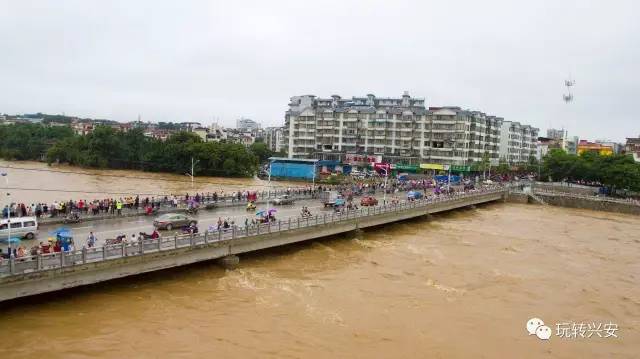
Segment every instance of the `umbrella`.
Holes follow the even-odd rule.
[[[256,212],[255,215],[258,216],[264,215],[265,211],[266,210],[260,210]]]
[[[272,208],[270,209],[269,209],[268,213],[271,214],[277,212],[277,209],[273,208]]]
[[[17,244],[21,242],[21,239],[18,237],[11,237],[9,238],[4,238],[0,239],[0,242],[5,243]]]
[[[68,238],[72,237],[72,231],[70,228],[66,227],[60,227],[52,231],[48,232],[51,235],[57,237],[63,237]]]

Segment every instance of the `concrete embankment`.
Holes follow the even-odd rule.
[[[570,195],[541,192],[536,192],[536,196],[542,198],[547,204],[564,207],[586,209],[629,214],[640,215],[640,206],[633,203],[606,199],[595,197],[572,196]]]
[[[409,202],[396,205],[363,208],[340,215],[329,213],[303,219],[299,217],[252,229],[234,229],[226,233],[212,232],[205,235],[167,238],[111,247],[102,247],[87,253],[87,249],[70,253],[60,253],[44,258],[40,256],[30,262],[11,262],[10,273],[0,278],[0,301],[9,300],[27,296],[81,286],[133,275],[185,265],[202,261],[219,259],[254,251],[305,241],[418,217],[459,208],[506,199],[506,191],[496,190],[491,192],[470,194],[444,199]],[[237,259],[233,257],[230,262],[237,264]]]

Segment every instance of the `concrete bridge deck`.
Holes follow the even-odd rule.
[[[146,240],[135,243],[123,244],[78,250],[70,252],[39,255],[3,261],[0,265],[0,301],[60,290],[158,270],[181,266],[202,261],[228,258],[235,255],[338,234],[418,217],[429,214],[505,199],[509,191],[501,188],[457,195],[449,197],[434,198],[373,207],[367,207],[341,214],[327,213],[307,218],[296,217],[257,227],[241,229],[234,227],[226,231],[207,232],[199,235],[166,237],[154,240]]]

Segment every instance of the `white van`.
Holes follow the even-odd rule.
[[[13,217],[9,219],[3,218],[0,222],[0,238],[8,238],[10,232],[11,237],[17,237],[31,239],[35,238],[38,230],[38,225],[36,217]],[[9,223],[10,225],[10,231],[9,228]]]

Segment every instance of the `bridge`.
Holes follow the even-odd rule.
[[[441,197],[430,197],[425,199],[357,209],[340,213],[331,212],[304,218],[296,217],[254,227],[239,228],[235,226],[225,231],[208,231],[202,234],[164,237],[156,239],[57,253],[42,254],[3,261],[0,265],[0,301],[3,301],[106,281],[114,279],[216,259],[232,265],[239,261],[237,255],[268,248],[276,247],[400,221],[459,208],[506,199],[509,191],[503,187]]]

